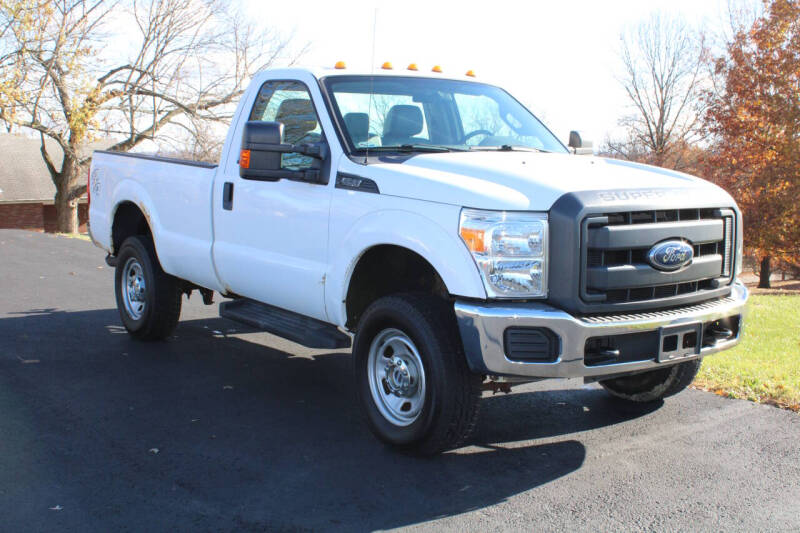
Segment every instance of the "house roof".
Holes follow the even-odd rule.
[[[36,202],[53,203],[56,190],[41,155],[39,139],[11,134],[0,134],[0,152],[2,159],[0,166],[0,203],[13,203]],[[62,151],[56,142],[48,139],[46,145],[51,158],[58,168],[62,157]],[[95,143],[88,148],[87,152],[92,149],[99,149],[108,143]]]

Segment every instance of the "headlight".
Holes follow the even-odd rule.
[[[479,269],[488,295],[494,298],[543,298],[547,296],[547,244],[548,226],[546,213],[487,211],[468,209],[461,210],[459,234],[472,254]]]

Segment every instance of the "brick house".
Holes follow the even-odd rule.
[[[41,156],[39,139],[10,134],[0,134],[0,151],[3,161],[0,171],[0,229],[24,229],[38,231],[53,232],[56,228],[56,212],[54,201],[56,190]],[[88,208],[86,198],[82,198],[78,208],[79,232],[87,232]],[[62,152],[56,143],[47,142],[47,148],[52,160],[57,163],[61,160]]]

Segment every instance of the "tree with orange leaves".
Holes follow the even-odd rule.
[[[715,91],[709,92],[706,125],[713,138],[708,176],[733,194],[743,212],[746,248],[760,258],[761,267],[759,287],[768,287],[773,260],[800,266],[800,0],[764,0],[764,11],[751,25],[735,31],[724,56],[715,60],[714,71],[718,84]]]

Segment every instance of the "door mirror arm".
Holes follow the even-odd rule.
[[[310,183],[321,183],[320,178],[320,169],[290,170],[266,170],[248,169],[246,175],[242,175],[242,172],[240,168],[240,175],[242,178],[256,181],[278,181],[282,179]]]
[[[285,143],[277,144],[249,143],[249,150],[254,151],[258,151],[284,153],[296,153],[322,160],[326,158],[328,153],[328,149],[327,144],[323,142],[317,143],[309,143],[293,144]]]

